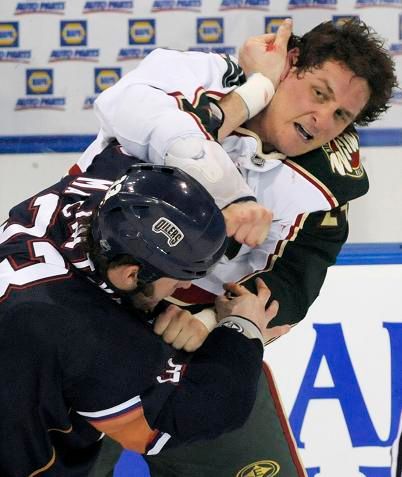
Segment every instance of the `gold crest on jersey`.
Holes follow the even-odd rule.
[[[264,461],[259,461],[248,465],[239,471],[236,475],[236,477],[273,477],[277,475],[280,469],[280,465],[276,462],[269,460],[262,460]]]
[[[357,134],[350,132],[352,133],[345,133],[326,144],[322,146],[322,148],[326,154],[330,162],[332,172],[344,176],[349,176],[355,178],[361,178],[365,173],[360,161],[359,146],[358,138]]]

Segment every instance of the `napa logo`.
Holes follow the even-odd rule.
[[[355,8],[376,7],[402,7],[402,0],[357,0],[355,6]]]
[[[31,109],[41,109],[64,110],[65,108],[66,101],[65,97],[53,97],[53,69],[26,69],[26,94],[31,97],[17,99],[17,102],[15,107],[15,111]]]
[[[137,19],[135,20],[129,20],[129,45],[148,44],[155,44],[155,37],[156,39],[155,30],[155,19]]]
[[[196,28],[197,30],[197,43],[223,43],[224,39],[224,29],[223,20],[222,16],[217,18],[197,18]]]
[[[332,17],[332,21],[337,27],[341,27],[344,23],[349,21],[353,19],[359,20],[359,16],[357,15],[333,15]]]
[[[115,84],[121,77],[121,68],[95,68],[95,93],[100,93],[104,91]]]
[[[84,21],[60,21],[60,46],[87,46],[87,23],[84,19]]]
[[[65,1],[61,2],[18,2],[15,11],[15,15],[25,14],[42,13],[59,14],[64,15],[65,7]]]
[[[153,12],[168,11],[176,10],[200,12],[202,7],[202,0],[154,0],[151,11]]]
[[[337,7],[337,0],[289,0],[288,5],[288,9],[309,8],[317,8],[336,9]]]
[[[85,97],[83,105],[83,110],[88,110],[93,109],[94,104],[99,94],[115,84],[121,77],[121,68],[94,68],[94,94]]]
[[[64,61],[85,61],[96,62],[99,60],[100,50],[95,48],[84,48],[87,44],[87,39],[88,33],[86,20],[78,20],[74,21],[60,21],[60,45],[65,48],[51,50],[49,61],[50,63]]]
[[[270,4],[270,0],[221,0],[221,2],[219,10],[234,10],[239,9],[260,10],[267,10]]]
[[[286,18],[290,18],[287,16],[276,16],[274,17],[265,17],[265,33],[277,33],[277,31],[280,26]]]
[[[26,69],[26,95],[32,95],[53,94],[53,69]]]
[[[88,13],[107,12],[128,13],[132,13],[133,9],[134,3],[133,1],[86,1],[83,9],[83,13],[87,14]]]
[[[19,26],[17,22],[10,22],[8,23],[4,22],[0,22],[0,47],[19,47]]]
[[[31,59],[31,50],[20,50],[17,48],[19,45],[19,22],[0,22],[0,62],[29,63]],[[6,50],[7,47],[12,49]]]

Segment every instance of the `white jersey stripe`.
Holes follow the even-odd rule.
[[[75,411],[80,415],[81,415],[89,419],[104,419],[107,417],[111,417],[115,415],[129,410],[134,407],[141,405],[141,400],[140,396],[137,396],[125,402],[110,408],[98,411],[93,412],[87,411]]]
[[[157,439],[154,445],[147,451],[146,455],[155,455],[159,453],[171,437],[171,435],[167,433],[162,433]]]

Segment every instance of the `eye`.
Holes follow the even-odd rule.
[[[314,92],[317,97],[322,98],[324,96],[322,92],[318,89],[314,88]]]
[[[335,112],[336,117],[342,120],[346,121],[346,116],[345,116],[343,111],[339,109],[338,108]]]

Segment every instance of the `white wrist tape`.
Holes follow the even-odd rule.
[[[234,92],[242,98],[248,110],[248,119],[252,118],[268,105],[272,98],[275,92],[275,89],[272,81],[261,73],[253,73],[243,85],[235,89]]]
[[[227,317],[220,321],[217,327],[222,327],[222,326],[233,329],[238,332],[250,339],[258,338],[264,347],[264,342],[262,334],[260,330],[256,324],[248,319],[237,315],[233,315]]]
[[[207,308],[193,315],[193,317],[197,319],[203,323],[209,331],[211,331],[216,327],[217,323],[216,315],[215,311],[211,308]]]

